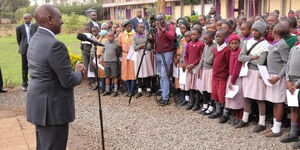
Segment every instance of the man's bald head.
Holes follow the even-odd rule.
[[[36,7],[35,14],[35,18],[40,27],[44,27],[50,30],[55,34],[56,34],[60,33],[61,27],[61,26],[63,23],[61,19],[61,14],[58,8],[55,7],[50,5],[42,5],[37,8]]]
[[[23,15],[23,19],[25,24],[30,24],[32,17],[30,14],[27,13]]]

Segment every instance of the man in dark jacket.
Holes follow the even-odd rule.
[[[149,26],[148,21],[144,18],[142,18],[142,11],[140,10],[137,11],[137,16],[134,18],[133,18],[131,22],[132,22],[133,28],[136,33],[137,31],[137,27],[139,23],[143,23],[145,27],[146,30],[149,31]]]
[[[206,17],[207,21],[210,21],[211,18],[215,18],[217,21],[222,19],[222,18],[218,13],[217,15],[216,8],[217,7],[213,6],[210,8],[210,11],[208,15]]]
[[[90,29],[91,30],[93,26],[97,26],[100,31],[101,25],[101,24],[97,22],[98,17],[96,12],[91,12],[90,14],[90,18],[91,20],[87,25]]]
[[[17,42],[19,46],[19,53],[21,54],[22,62],[22,75],[23,83],[22,81],[23,91],[25,91],[27,90],[28,82],[28,68],[27,53],[27,49],[30,41],[37,29],[37,25],[33,24],[31,24],[31,18],[32,18],[30,14],[24,14],[23,16],[24,24],[21,25],[17,27],[16,32]]]
[[[29,45],[27,54],[28,58],[28,65],[31,79],[29,83],[27,95],[27,120],[36,126],[37,150],[65,150],[67,145],[69,124],[71,122],[75,119],[74,92],[73,88],[81,83],[82,79],[82,74],[87,69],[82,65],[76,63],[75,71],[72,70],[72,66],[66,45],[56,39],[56,34],[60,33],[62,23],[60,11],[55,7],[48,5],[43,5],[36,8],[35,17],[39,25],[38,29]]]

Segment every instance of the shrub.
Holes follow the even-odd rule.
[[[65,14],[62,15],[62,19],[64,23],[62,27],[63,28],[63,32],[68,34],[77,32],[82,29],[83,29],[84,26],[87,22],[88,24],[89,19],[85,16],[81,15],[78,15],[74,13],[69,14],[71,15]]]
[[[75,66],[78,61],[81,62],[82,62],[82,60],[81,55],[77,55],[73,53],[69,53],[70,58],[72,66],[73,71],[75,68]]]
[[[198,21],[199,15],[195,15],[191,16],[188,16],[193,24],[195,22]]]

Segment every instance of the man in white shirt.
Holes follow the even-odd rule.
[[[24,14],[23,16],[24,24],[21,25],[17,27],[16,32],[17,42],[19,46],[19,53],[21,54],[22,62],[22,75],[23,83],[22,81],[23,91],[25,91],[27,90],[28,80],[28,67],[27,54],[27,49],[30,42],[32,36],[33,36],[37,29],[37,25],[33,24],[31,24],[31,18],[32,18],[30,14]]]
[[[96,12],[92,12],[90,13],[90,17],[91,21],[86,25],[88,25],[90,29],[94,26],[98,27],[99,31],[100,30],[101,24],[97,22],[98,16],[97,18],[97,13]]]

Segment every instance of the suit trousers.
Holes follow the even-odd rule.
[[[60,125],[42,126],[36,126],[36,144],[37,142],[36,150],[65,150],[67,145],[68,137],[69,124],[63,124],[65,125]]]
[[[22,63],[22,77],[23,81],[22,85],[23,87],[27,87],[28,85],[28,64],[27,55],[26,53],[21,55]]]
[[[0,91],[3,87],[3,80],[2,76],[1,67],[0,69]]]

